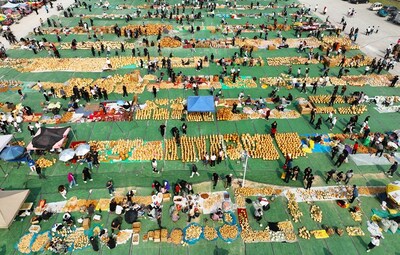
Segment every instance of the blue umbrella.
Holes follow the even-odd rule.
[[[24,155],[26,150],[24,147],[18,146],[12,146],[4,148],[0,154],[0,159],[7,161],[16,159]]]
[[[121,106],[125,104],[125,101],[123,100],[119,100],[115,103],[117,103],[117,105]]]

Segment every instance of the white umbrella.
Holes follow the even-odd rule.
[[[59,160],[65,162],[66,162],[70,160],[74,157],[75,153],[76,152],[72,149],[66,149],[62,151],[59,155]]]
[[[90,145],[86,143],[82,144],[80,144],[75,150],[76,155],[79,156],[83,156],[87,154],[90,150]]]

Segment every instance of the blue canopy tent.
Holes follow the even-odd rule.
[[[21,162],[28,162],[30,158],[30,156],[27,152],[25,148],[21,146],[7,146],[1,151],[0,155],[0,159],[1,159],[7,162],[17,162],[18,164],[18,169],[20,166]],[[3,169],[2,169],[5,174],[6,174]]]
[[[7,161],[13,160],[22,156],[26,151],[26,149],[24,147],[20,146],[8,146],[10,147],[6,147],[1,151],[0,155],[0,159]]]
[[[212,96],[189,96],[187,100],[187,111],[190,112],[215,112],[214,97]]]

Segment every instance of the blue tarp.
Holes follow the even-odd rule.
[[[212,96],[189,96],[187,100],[187,108],[188,112],[215,112],[214,99],[214,97]]]

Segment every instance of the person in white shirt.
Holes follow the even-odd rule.
[[[35,125],[35,127],[37,130],[41,128],[41,123],[40,122],[36,122]]]
[[[40,81],[40,79],[37,83],[38,89],[39,87],[39,92],[42,93],[43,91],[43,86]]]
[[[215,164],[217,157],[215,154],[216,153],[213,153],[210,158],[210,166],[213,167],[215,166]]]
[[[332,131],[335,126],[337,121],[337,117],[336,116],[332,118],[331,122],[331,126],[330,131]]]

